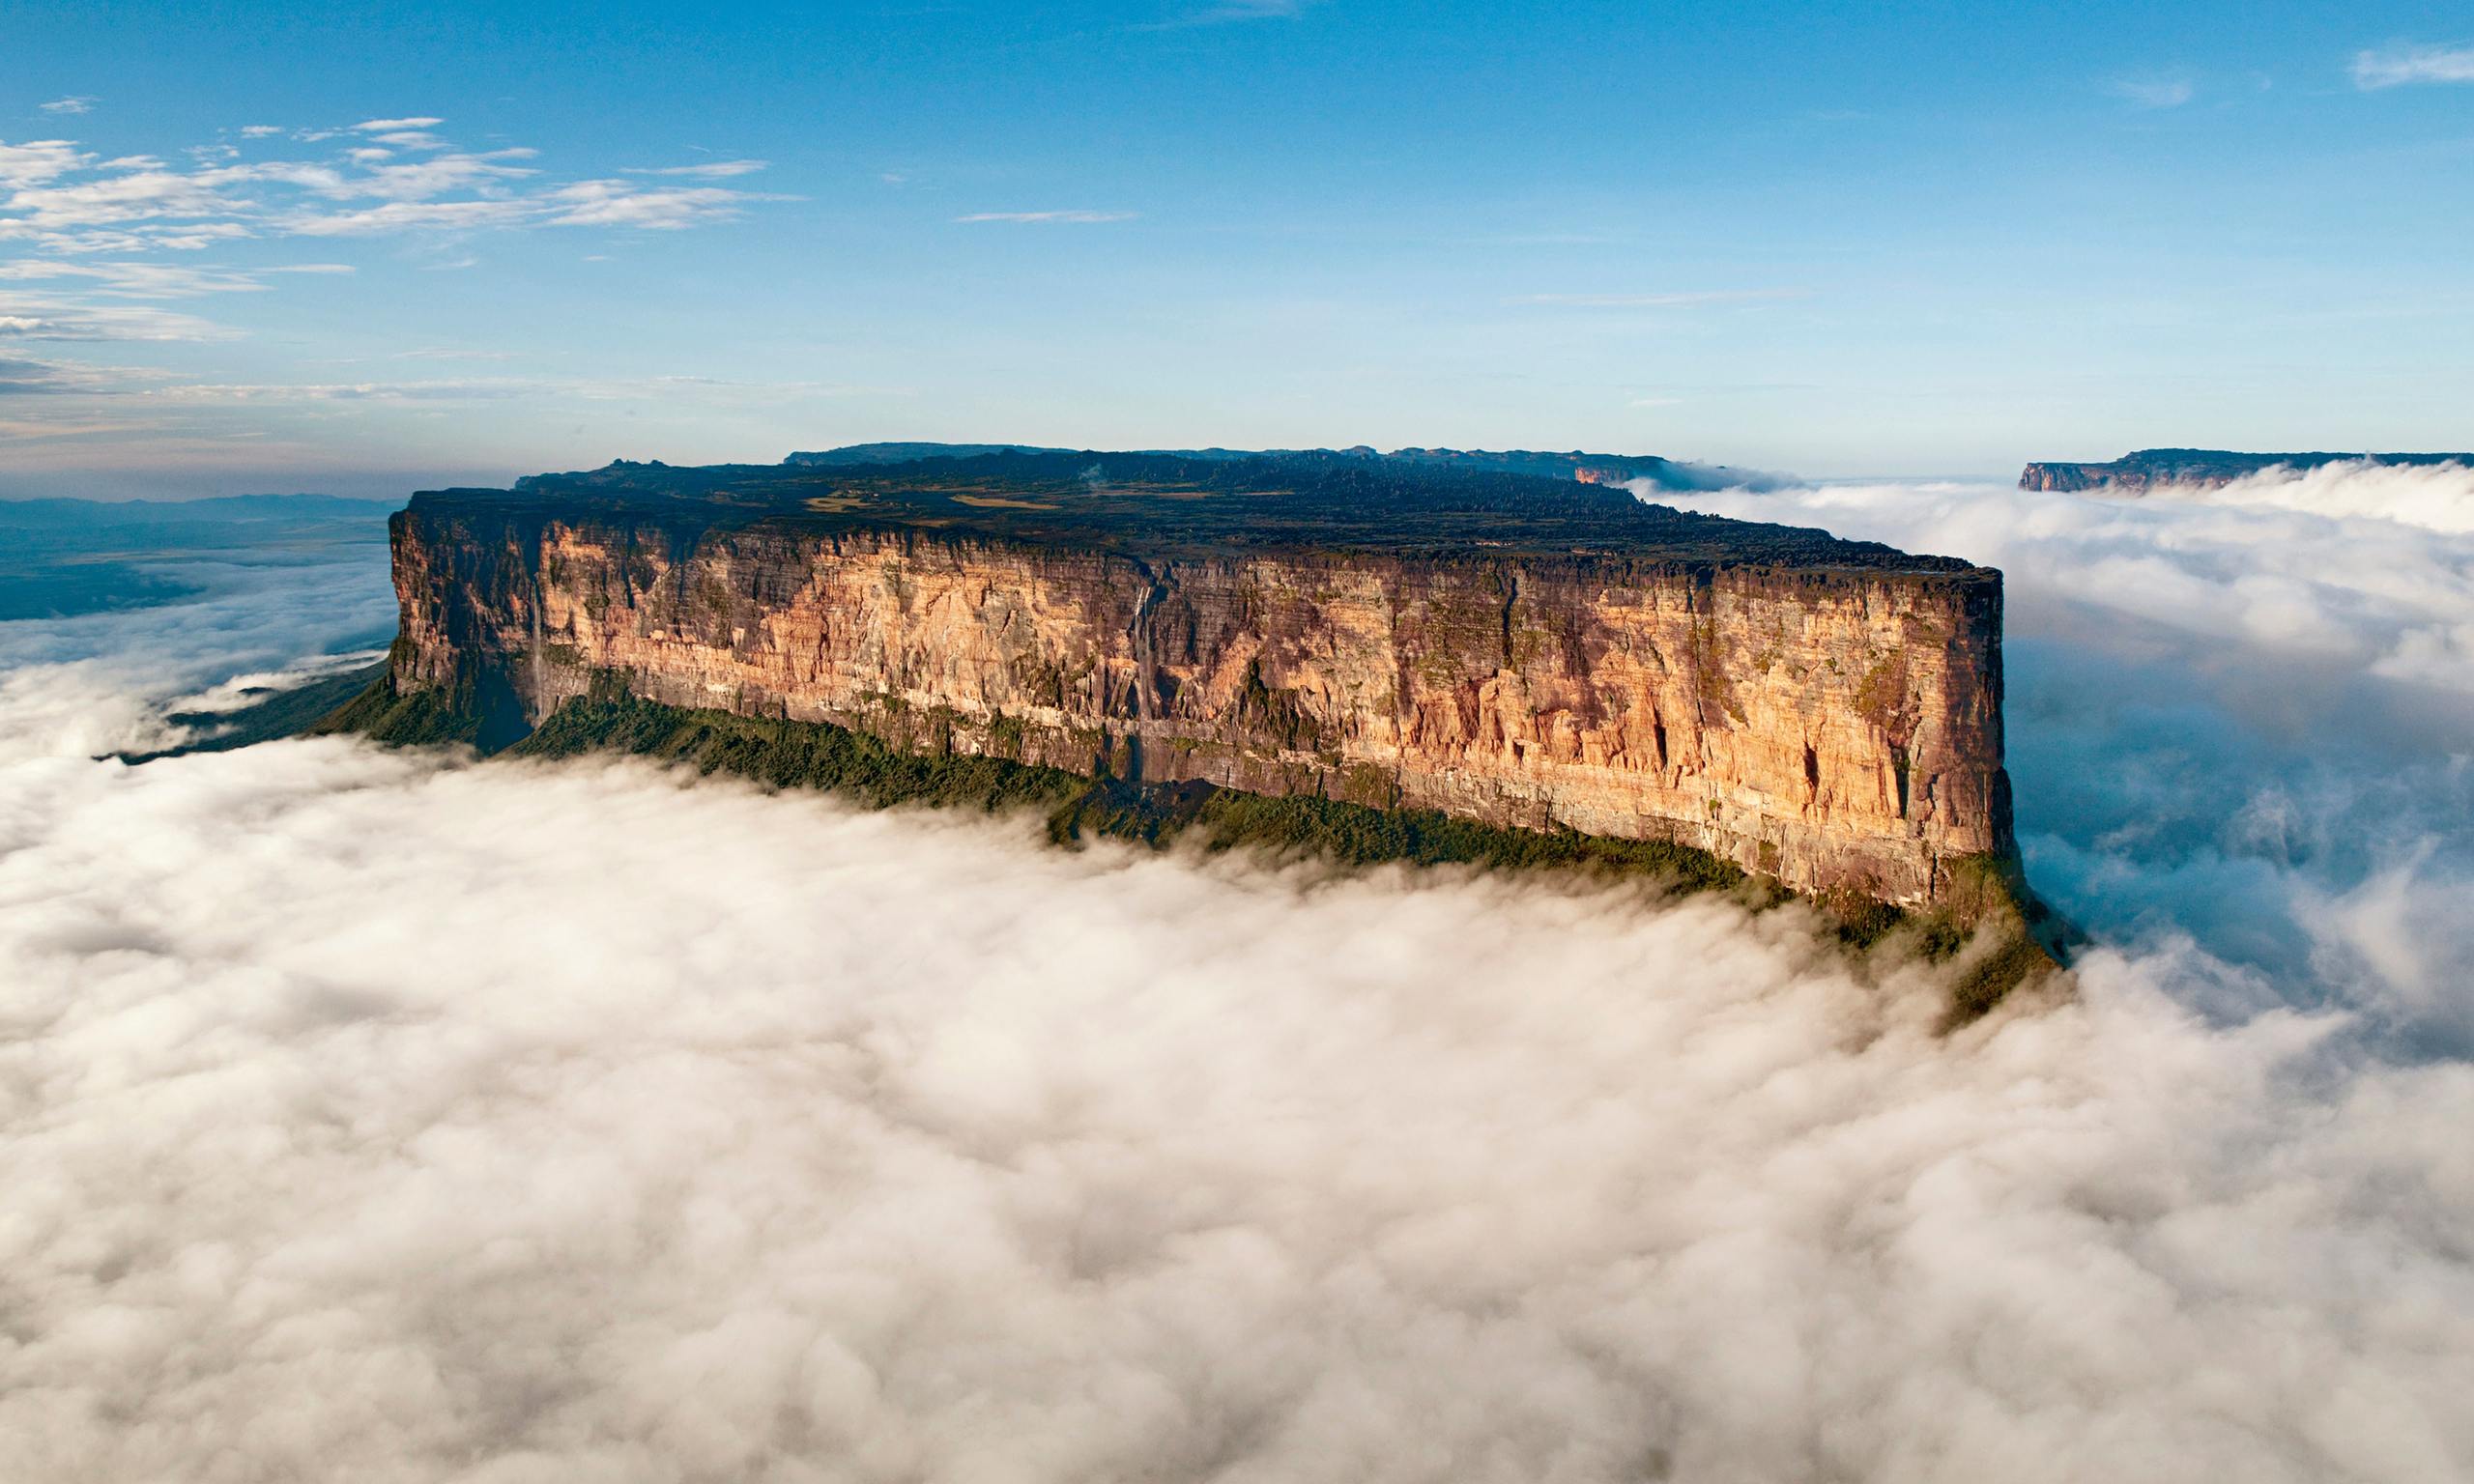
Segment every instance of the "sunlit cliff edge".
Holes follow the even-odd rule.
[[[1999,573],[1807,530],[1681,513],[1596,485],[1329,455],[1203,460],[1153,455],[1001,453],[867,468],[629,466],[525,480],[514,490],[419,494],[390,526],[401,623],[381,699],[420,699],[462,717],[484,748],[508,745],[590,696],[844,728],[914,751],[999,758],[1079,774],[1443,813],[1491,826],[1686,845],[1795,889],[1918,907],[1977,890],[1988,863],[2015,876],[2008,780],[2002,765]]]

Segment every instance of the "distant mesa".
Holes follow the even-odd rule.
[[[787,466],[829,467],[892,465],[937,457],[963,458],[1000,453],[1062,453],[1074,450],[1048,446],[1002,443],[965,443],[881,442],[848,445],[820,451],[796,451],[782,461]]]
[[[1458,450],[1444,448],[1400,448],[1385,458],[1502,473],[1578,480],[1589,483],[1620,485],[1640,481],[1667,491],[1711,491],[1745,485],[1764,486],[1777,482],[1774,476],[1719,466],[1698,464],[1654,456],[1567,452]]]
[[[2021,489],[2064,492],[2103,491],[2138,494],[2164,484],[2214,489],[2280,467],[2297,472],[2340,463],[2408,467],[2458,464],[2474,467],[2474,453],[2394,453],[2326,452],[2256,453],[2182,448],[2144,449],[2106,463],[2039,462],[2027,465],[2018,483]]]
[[[1643,482],[1658,489],[1679,492],[1712,491],[1744,486],[1770,487],[1780,482],[1777,475],[1648,455],[1514,450],[1498,451],[1406,447],[1385,453],[1366,444],[1340,449],[1234,449],[1219,447],[1148,451],[1181,458],[1218,460],[1315,455],[1357,458],[1610,485]],[[852,444],[826,450],[792,452],[783,464],[809,467],[863,467],[895,465],[934,458],[968,458],[999,453],[1058,454],[1077,451],[1044,445],[888,442]]]

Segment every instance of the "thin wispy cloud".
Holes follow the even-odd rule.
[[[162,388],[146,394],[158,400],[187,403],[300,403],[367,401],[467,401],[499,399],[535,394],[543,389],[542,384],[513,379],[447,379],[419,381],[304,384],[193,384]]]
[[[2355,86],[2368,92],[2417,84],[2474,83],[2474,44],[2419,44],[2362,50],[2353,60],[2350,71]]]
[[[1314,0],[1217,0],[1213,4],[1192,9],[1141,29],[1157,30],[1295,18]]]
[[[2115,78],[2108,86],[2113,95],[2140,109],[2160,110],[2180,107],[2190,102],[2196,95],[2196,84],[2186,76],[2176,74]]]
[[[368,120],[350,127],[355,131],[372,134],[411,130],[423,130],[437,127],[446,122],[442,118],[425,116]]]
[[[233,331],[194,316],[135,304],[101,304],[0,291],[0,342],[11,340],[81,341],[201,341],[232,337]]]
[[[0,281],[65,280],[82,281],[98,293],[117,297],[144,299],[181,298],[221,293],[264,291],[268,286],[252,273],[241,271],[176,264],[134,262],[70,262],[54,260],[25,260],[0,263]]]
[[[99,100],[90,96],[72,96],[39,104],[41,111],[57,115],[76,115],[88,113]]]
[[[552,226],[618,226],[644,230],[676,230],[736,217],[747,201],[790,199],[776,194],[757,194],[707,186],[645,188],[620,180],[583,181],[546,193],[535,199],[548,209],[540,224]]]
[[[755,173],[768,168],[770,162],[762,159],[732,159],[678,166],[622,169],[621,174],[637,176],[728,179]]]
[[[518,398],[592,401],[707,401],[735,405],[900,394],[894,387],[811,381],[756,381],[685,375],[624,378],[489,376],[287,383],[225,383],[183,382],[151,386],[138,393],[149,401],[199,406],[498,401]],[[435,351],[403,352],[394,359],[500,361],[517,358],[502,353]]]
[[[1134,219],[1138,214],[1133,212],[1079,210],[1044,210],[1046,211],[985,212],[963,214],[952,218],[958,223],[1013,223],[1023,224],[1104,223]]]
[[[1784,300],[1808,297],[1808,291],[1790,288],[1687,291],[1625,294],[1619,293],[1549,293],[1515,296],[1503,300],[1509,305],[1604,308],[1670,308],[1718,304]]]
[[[461,200],[443,202],[399,201],[357,211],[329,213],[305,212],[279,218],[275,225],[286,234],[314,237],[372,236],[424,230],[467,231],[521,225],[534,216],[536,211],[527,203],[510,200]]]
[[[107,395],[124,389],[130,381],[150,373],[29,357],[0,355],[0,396],[28,395]]]

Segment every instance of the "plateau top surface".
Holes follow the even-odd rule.
[[[1007,451],[883,464],[674,466],[620,461],[594,471],[528,476],[510,490],[457,489],[417,494],[408,512],[414,519],[461,512],[572,520],[606,518],[656,524],[682,534],[712,527],[782,526],[821,532],[899,529],[1163,558],[1329,552],[1428,558],[1592,557],[1689,565],[1852,568],[1951,575],[1980,570],[1957,558],[1913,556],[1877,543],[1843,541],[1820,529],[1740,521],[1644,502],[1621,487],[1333,453],[1212,459],[1138,453]]]

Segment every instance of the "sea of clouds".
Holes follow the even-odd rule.
[[[2093,935],[2075,985],[1943,1039],[1931,971],[1850,962],[1798,913],[1544,881],[1387,870],[1363,876],[1042,843],[1030,822],[849,808],[614,761],[543,767],[309,740],[128,767],[88,754],[160,741],[161,717],[241,672],[306,670],[385,637],[390,604],[373,563],[228,571],[196,605],[0,630],[0,1450],[13,1477],[433,1480],[2439,1480],[2474,1471],[2474,957],[2463,907],[2474,855],[2474,535],[2360,494],[2317,513],[2282,499],[2109,499],[1976,487],[1874,485],[1684,497],[1683,502],[1994,561],[2009,573],[2012,756],[2031,877]]]

